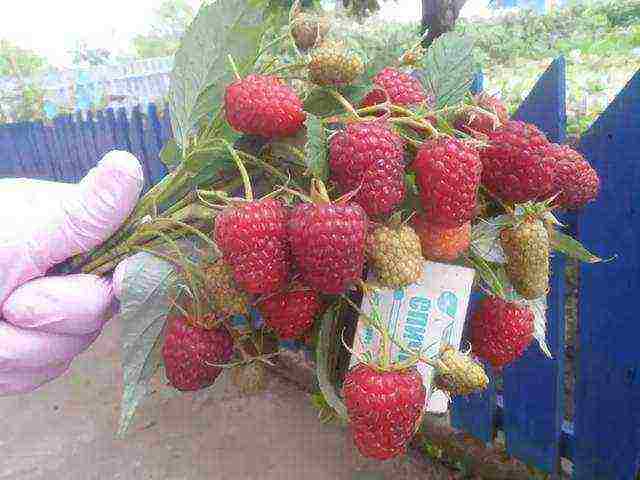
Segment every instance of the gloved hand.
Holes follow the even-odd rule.
[[[50,268],[75,255],[85,253],[108,239],[129,215],[137,203],[143,184],[143,171],[137,159],[128,152],[112,151],[77,185],[25,179],[0,179],[0,396],[28,392],[63,374],[75,356],[85,350],[98,336],[112,308],[114,296],[110,280],[91,275],[44,276]]]

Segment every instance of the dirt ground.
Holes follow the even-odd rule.
[[[64,377],[27,396],[0,398],[0,479],[24,480],[49,479],[80,480],[127,479],[138,480],[195,480],[204,479],[227,480],[286,480],[290,479],[319,480],[445,479],[453,477],[441,467],[422,464],[409,458],[383,463],[365,460],[354,450],[346,431],[336,426],[320,424],[306,394],[279,377],[270,377],[267,391],[258,396],[244,397],[226,380],[211,394],[172,395],[160,387],[142,406],[126,440],[115,439],[121,389],[117,322],[110,322],[105,332],[89,351],[83,354]]]

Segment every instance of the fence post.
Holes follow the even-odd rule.
[[[634,479],[639,466],[640,434],[640,323],[638,316],[638,295],[640,291],[640,70],[631,80],[582,138],[580,148],[601,176],[601,191],[597,202],[587,208],[579,218],[579,231],[582,242],[597,254],[605,257],[617,255],[610,263],[591,265],[583,265],[581,269],[578,311],[580,315],[575,425],[576,445],[574,472],[576,480],[606,479],[613,480],[629,480]]]
[[[564,343],[565,333],[564,310],[564,275],[565,263],[563,255],[554,255],[552,259],[552,274],[550,282],[550,293],[547,298],[548,303],[547,318],[547,342],[553,356],[551,360],[543,354],[535,340],[520,359],[505,368],[503,374],[504,398],[503,425],[508,453],[544,471],[554,474],[559,471],[560,463],[559,449],[564,411]],[[554,61],[540,78],[513,118],[535,124],[554,142],[565,141],[566,113],[565,93],[566,89],[564,58],[560,57]]]

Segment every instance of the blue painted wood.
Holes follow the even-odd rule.
[[[80,168],[80,178],[84,177],[89,170],[96,165],[98,160],[96,157],[95,148],[93,154],[91,151],[89,138],[93,136],[91,131],[87,124],[88,123],[83,120],[81,112],[75,115],[75,127],[77,134],[77,142],[78,156]]]
[[[56,162],[53,158],[49,147],[45,130],[46,128],[42,122],[35,122],[32,126],[32,132],[33,150],[41,165],[42,170],[46,173],[46,178],[49,180],[57,180],[59,174],[56,168]]]
[[[146,120],[144,124],[143,138],[146,154],[146,161],[150,174],[150,183],[155,184],[161,180],[167,173],[167,169],[160,159],[160,152],[162,148],[161,133],[161,127],[157,112],[156,105],[149,105]]]
[[[166,105],[162,113],[160,121],[162,127],[161,134],[161,140],[163,145],[169,139],[173,138],[173,135],[171,123],[170,110],[168,105]]]
[[[486,443],[493,441],[495,433],[494,417],[496,409],[496,398],[495,379],[489,365],[485,365],[490,380],[489,387],[483,392],[470,395],[466,397],[453,397],[451,404],[451,423],[453,427],[467,432],[482,441]],[[474,292],[471,297],[467,318],[472,314],[482,296],[479,292]],[[465,326],[468,326],[470,322],[466,319]],[[468,332],[465,332],[464,338],[468,338]]]
[[[534,124],[544,131],[550,140],[557,143],[563,143],[566,139],[566,96],[565,92],[566,79],[565,75],[566,67],[565,59],[561,56],[554,60],[537,82],[528,96],[515,113],[512,119],[525,121]]]
[[[92,163],[95,165],[100,159],[102,157],[98,155],[98,149],[96,139],[96,121],[94,115],[92,111],[88,111],[86,115],[86,119],[83,124],[83,128],[86,133],[85,140],[87,149],[89,156],[93,159]]]
[[[144,142],[144,130],[142,114],[138,105],[132,110],[131,119],[129,125],[129,136],[131,144],[131,151],[138,159],[142,166],[145,180],[145,192],[152,184],[152,174],[146,154]]]
[[[98,111],[96,116],[95,133],[96,150],[98,158],[102,158],[107,153],[115,148],[114,132],[112,124],[109,117],[102,111]]]
[[[53,120],[56,127],[58,139],[61,144],[61,156],[59,160],[62,167],[63,176],[62,181],[73,183],[77,182],[80,178],[80,169],[77,151],[75,134],[72,127],[73,123],[71,119],[70,115],[62,115]]]
[[[114,117],[115,128],[114,130],[116,135],[115,138],[115,144],[117,148],[121,150],[132,151],[131,146],[129,134],[129,121],[127,117],[127,111],[123,108],[119,108],[117,113]],[[113,111],[107,113],[113,114]]]
[[[16,162],[18,169],[15,175],[21,177],[37,178],[42,179],[42,172],[38,167],[37,161],[34,157],[30,135],[30,123],[24,122],[13,125],[13,140],[16,158]]]
[[[535,340],[520,359],[505,368],[503,374],[504,402],[503,425],[508,453],[546,472],[557,473],[560,467],[559,449],[564,409],[564,279],[565,259],[564,255],[554,255],[552,261],[552,275],[550,281],[550,293],[547,298],[548,303],[547,320],[547,342],[554,359],[546,358]],[[565,65],[563,57],[553,62],[541,77],[514,116],[515,119],[535,124],[553,141],[562,142],[565,138],[566,117],[565,106]]]
[[[70,147],[65,132],[66,115],[62,115],[54,119],[54,126],[53,133],[56,139],[56,155],[59,167],[61,173],[59,179],[60,181],[69,182],[73,182],[73,165],[70,160],[71,156]]]
[[[640,70],[581,139],[580,148],[599,173],[602,184],[598,201],[586,209],[579,219],[579,231],[582,242],[592,250],[603,256],[617,255],[616,259],[606,264],[582,265],[579,304],[579,356],[576,395],[576,433],[575,478],[581,480],[599,479],[632,480],[639,466],[640,434],[640,325],[638,318],[638,294],[640,290]]]

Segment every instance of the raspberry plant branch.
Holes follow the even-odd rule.
[[[356,121],[360,121],[362,120],[353,106],[341,93],[334,89],[329,89],[329,94],[340,103],[345,109],[348,113],[351,118]]]
[[[233,57],[230,53],[227,57],[232,69],[234,75],[236,79],[237,80],[241,80],[242,78],[239,72],[239,70]]]
[[[245,196],[246,200],[252,201],[254,199],[253,192],[250,179],[247,171],[242,161],[239,157],[237,152],[226,140],[222,139],[221,141],[228,150],[232,157],[241,175],[245,192]]]

